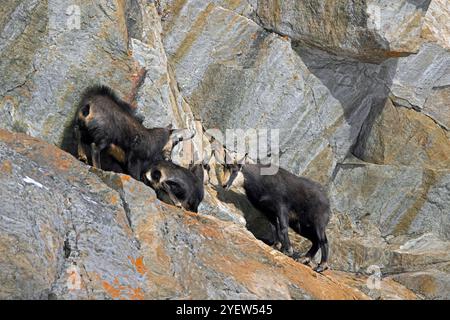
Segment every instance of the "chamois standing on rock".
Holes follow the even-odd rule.
[[[142,180],[143,173],[149,168],[151,164],[157,161],[170,159],[173,148],[181,141],[192,139],[196,133],[186,129],[179,129],[175,130],[170,127],[148,129],[142,124],[142,120],[135,113],[131,106],[117,97],[113,90],[105,86],[96,86],[85,91],[77,111],[74,132],[78,145],[78,156],[80,160],[87,162],[87,153],[86,146],[89,146],[93,166],[101,169],[101,155],[105,154],[105,151],[122,165],[125,172],[137,180]]]
[[[280,167],[275,175],[262,175],[261,170],[269,165],[257,164],[245,164],[247,155],[240,161],[235,161],[231,164],[224,163],[225,179],[226,183],[222,185],[227,191],[233,186],[244,188],[247,197],[253,206],[265,214],[271,223],[276,246],[281,242],[281,252],[293,256],[293,251],[288,234],[289,226],[296,232],[312,242],[311,248],[300,261],[305,264],[309,264],[320,248],[321,252],[321,262],[314,270],[321,273],[328,268],[327,262],[328,258],[328,242],[325,230],[330,218],[330,206],[328,197],[322,187],[317,183],[305,178],[296,176]]]
[[[192,212],[198,212],[198,207],[204,196],[204,188],[205,178],[207,174],[208,166],[206,163],[191,165],[189,169],[177,165],[168,161],[158,161],[152,165],[145,175],[145,182],[151,186],[157,193],[158,199],[185,209]]]

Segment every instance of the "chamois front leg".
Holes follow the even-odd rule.
[[[142,168],[142,164],[141,160],[136,158],[134,155],[133,151],[130,151],[130,152],[127,158],[127,168],[128,174],[134,178],[136,180],[140,181],[142,180],[141,173]]]
[[[79,160],[87,164],[88,164],[88,160],[85,148],[84,149],[84,145],[81,140],[81,133],[80,129],[78,125],[75,125],[74,130],[74,135],[76,140],[77,146],[77,154],[78,160]]]
[[[108,144],[104,142],[99,142],[101,143],[97,144],[93,142],[92,144],[91,142],[91,151],[92,157],[93,167],[100,169],[101,169],[101,153],[108,145]]]
[[[183,208],[183,206],[179,200],[172,192],[170,187],[166,182],[162,182],[161,184],[163,188],[164,191],[166,192],[173,204],[174,205],[179,208]]]
[[[275,219],[271,219],[270,222],[271,232],[272,230],[273,243],[272,248],[281,251],[282,246],[281,241],[280,231],[279,228],[278,220],[275,216]]]

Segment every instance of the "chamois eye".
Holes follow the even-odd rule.
[[[85,118],[86,117],[89,115],[90,111],[90,106],[89,104],[85,104],[87,105],[83,106],[82,110],[82,114]]]
[[[151,177],[153,181],[158,182],[159,182],[159,181],[161,177],[161,172],[159,170],[155,170],[151,173]]]

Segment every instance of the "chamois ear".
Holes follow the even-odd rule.
[[[236,164],[236,158],[231,155],[228,151],[228,150],[224,148],[225,158],[224,160],[225,164],[229,164],[228,161],[232,159],[233,159],[233,163]]]
[[[203,157],[202,163],[203,167],[207,166],[209,163],[211,159],[214,155],[214,149],[212,149],[210,154],[209,156],[207,155],[204,159]]]
[[[237,161],[237,165],[239,166],[239,169],[243,169],[242,168],[247,161],[248,157],[248,153],[246,153],[244,157],[241,160]]]
[[[211,156],[213,156],[217,162],[218,163],[222,165],[224,165],[224,161],[218,157],[215,151],[215,149],[212,149],[211,154]]]
[[[173,125],[171,124],[170,123],[167,127],[166,125],[166,129],[171,131],[172,133],[173,129],[172,131]]]

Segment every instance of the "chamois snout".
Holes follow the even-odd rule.
[[[243,187],[244,183],[244,176],[242,172],[242,166],[238,165],[235,165],[228,169],[228,173],[225,175],[229,177],[228,178],[224,180],[227,181],[221,185],[227,191],[229,191],[233,186],[239,188],[239,187]]]

